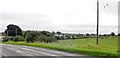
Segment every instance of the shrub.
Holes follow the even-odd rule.
[[[24,40],[26,39],[21,36],[15,36],[13,40],[15,42],[22,41],[26,41]]]
[[[5,36],[4,38],[3,36],[3,41],[1,42],[6,42],[10,40],[11,40],[12,42],[13,38],[12,36]]]
[[[26,37],[26,41],[29,42],[34,42],[38,36],[43,35],[39,32],[29,32]]]
[[[47,37],[43,36],[38,36],[36,40],[36,41],[41,42],[45,42],[45,38]]]
[[[53,37],[46,37],[45,40],[45,42],[50,43],[48,42],[53,42],[57,41],[57,39]]]
[[[36,41],[49,43],[49,42],[53,42],[57,41],[57,39],[53,37],[43,36],[38,36]]]
[[[30,32],[32,32],[34,31],[26,30],[28,31],[23,31],[23,35],[24,39]]]

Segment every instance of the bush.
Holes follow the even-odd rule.
[[[53,42],[57,41],[57,39],[53,37],[46,37],[45,40],[45,42],[50,43],[48,42]]]
[[[26,37],[26,41],[29,42],[34,42],[36,37],[39,35],[37,32],[29,32]]]
[[[38,36],[36,40],[36,41],[41,42],[45,42],[45,38],[47,37],[43,36]]]
[[[13,38],[12,36],[5,36],[4,38],[3,36],[3,41],[1,42],[6,42],[10,40],[11,40],[12,42]]]
[[[43,36],[38,36],[36,41],[49,43],[49,42],[53,42],[57,41],[57,39],[53,37]]]
[[[15,42],[22,41],[26,41],[24,40],[26,39],[21,36],[15,36],[13,40]]]
[[[34,32],[33,31],[27,30],[28,31],[23,31],[23,37],[26,38],[26,37],[30,32]]]

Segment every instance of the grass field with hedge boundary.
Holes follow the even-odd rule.
[[[116,53],[108,52],[96,50],[85,49],[81,48],[74,48],[76,47],[68,48],[70,47],[66,48],[68,47],[63,47],[51,45],[46,43],[33,43],[19,42],[14,42],[8,41],[10,42],[4,42],[4,44],[9,44],[22,45],[36,47],[47,48],[57,50],[68,52],[75,53],[83,54],[92,56],[118,56],[118,54]],[[109,57],[109,58],[110,58],[111,57]],[[112,57],[112,58],[113,58],[114,57]],[[116,58],[117,57],[115,57],[115,58]]]

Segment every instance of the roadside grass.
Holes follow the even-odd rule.
[[[116,37],[105,37],[101,39],[99,39],[99,45],[96,45],[96,38],[91,38],[79,39],[71,40],[73,39],[67,40],[59,40],[58,42],[46,43],[38,42],[34,43],[20,42],[14,42],[8,41],[10,42],[3,42],[6,44],[10,44],[23,45],[37,47],[46,48],[58,50],[63,51],[75,53],[77,53],[93,56],[118,56],[118,51],[117,53],[118,49],[118,38]]]

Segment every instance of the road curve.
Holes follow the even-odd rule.
[[[27,46],[17,45],[6,44],[2,44],[2,52],[3,58],[8,58],[12,57],[10,58],[16,57],[14,58],[18,57],[22,58],[21,57],[23,58],[22,56],[26,57],[25,58],[29,58],[27,57],[32,58],[30,57],[35,58],[36,57],[41,58],[39,57],[45,58],[43,57],[51,58],[49,57],[54,58],[71,58],[69,57],[74,58],[81,58],[79,57],[84,58],[96,58],[94,57],[85,57],[85,55],[82,55],[73,53],[69,53],[61,51],[51,50],[52,49],[39,48]]]

